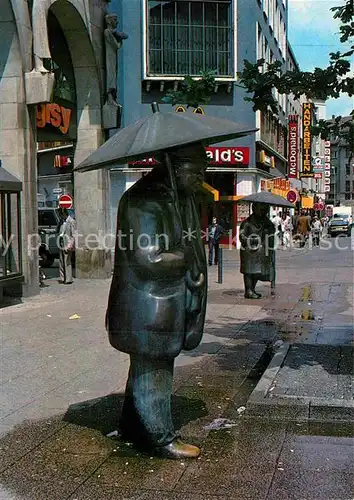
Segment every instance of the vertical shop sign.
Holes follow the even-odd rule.
[[[301,177],[306,178],[313,177],[314,174],[313,169],[311,152],[312,148],[312,134],[311,130],[312,122],[312,103],[303,103],[303,141],[302,168]]]
[[[289,139],[288,146],[288,178],[298,178],[299,170],[298,166],[299,154],[299,147],[298,124],[298,115],[289,115],[288,120],[288,135]]]
[[[326,192],[330,192],[330,185],[331,157],[331,142],[329,141],[325,141],[324,146],[325,146],[324,159],[324,167],[325,181],[324,190]],[[329,179],[329,182],[325,180]]]

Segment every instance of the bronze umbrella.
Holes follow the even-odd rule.
[[[192,114],[171,112],[167,113],[159,112],[158,105],[153,102],[152,107],[154,113],[120,130],[74,169],[81,172],[109,167],[113,164],[122,164],[155,155],[177,147],[201,142],[204,146],[248,135],[258,130],[231,121],[198,114]]]
[[[252,194],[239,199],[238,202],[263,203],[269,205],[282,207],[289,208],[295,208],[295,205],[291,203],[287,200],[279,195],[275,195],[271,193],[266,191],[256,193]]]

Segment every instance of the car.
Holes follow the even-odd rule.
[[[39,254],[40,258],[42,261],[42,267],[51,267],[53,264],[55,259],[59,257],[58,234],[57,234],[60,218],[58,208],[40,207],[38,210],[38,227],[40,239]]]
[[[345,234],[349,236],[351,236],[352,229],[353,225],[350,220],[349,217],[345,217],[335,216],[329,221],[327,230],[330,237],[333,237],[339,234]]]

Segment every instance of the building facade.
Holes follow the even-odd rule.
[[[254,62],[263,57],[268,63],[279,59],[286,68],[286,45],[287,21],[286,2],[282,0],[238,0],[206,1],[184,0],[170,1],[132,0],[128,2],[113,0],[110,8],[119,14],[121,30],[129,33],[129,39],[120,53],[119,59],[120,69],[118,81],[119,101],[123,103],[122,124],[126,126],[141,118],[151,114],[151,104],[154,100],[160,103],[160,110],[192,113],[193,109],[186,109],[183,102],[174,108],[161,100],[170,89],[177,90],[186,74],[197,78],[201,71],[212,70],[216,71],[216,84],[210,103],[194,111],[242,123],[248,128],[260,128],[258,134],[220,144],[208,149],[209,165],[206,175],[206,180],[213,203],[208,200],[203,213],[204,226],[214,213],[222,220],[227,230],[232,230],[235,238],[237,226],[245,215],[242,209],[237,210],[235,201],[238,197],[260,190],[262,180],[285,175],[287,167],[286,154],[286,96],[277,96],[280,107],[279,117],[253,112],[252,104],[244,100],[246,94],[243,88],[237,85],[237,73],[242,71],[245,59]],[[121,167],[113,166],[110,175],[111,186],[112,214],[116,212],[118,202],[124,191],[148,170],[148,164]]]
[[[108,177],[106,172],[100,171],[82,175],[73,173],[73,166],[80,162],[104,142],[103,111],[106,98],[105,89],[106,63],[104,53],[105,16],[108,3],[104,0],[33,0],[27,1],[2,0],[0,15],[1,50],[0,65],[0,158],[3,167],[24,183],[21,203],[24,293],[31,294],[38,292],[38,247],[34,242],[38,233],[38,203],[55,206],[60,193],[70,193],[73,197],[80,238],[76,254],[77,275],[83,277],[97,277],[106,276],[110,273],[109,254],[97,244],[87,246],[87,236],[100,230],[106,231],[109,218],[107,211]]]
[[[354,211],[354,154],[352,148],[345,135],[335,135],[333,134],[330,139],[331,169],[330,186],[330,190],[327,196],[327,203],[335,205],[339,205],[352,206]],[[345,125],[346,123],[353,122],[354,118],[353,116],[342,117],[340,125]],[[343,129],[344,134],[350,130],[348,129]],[[329,121],[333,124],[333,119]]]

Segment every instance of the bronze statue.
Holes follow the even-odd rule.
[[[111,345],[119,350],[130,354],[130,368],[120,426],[122,437],[134,443],[137,448],[168,458],[196,458],[200,452],[198,447],[183,443],[174,429],[171,413],[171,401],[174,361],[181,351],[194,349],[201,341],[205,318],[207,295],[207,269],[205,251],[201,236],[199,217],[194,192],[203,179],[207,163],[205,151],[200,143],[191,147],[183,147],[173,150],[163,159],[163,163],[141,179],[124,194],[119,204],[114,273],[110,292],[106,323]]]
[[[240,252],[241,267],[240,270],[244,276],[245,294],[245,298],[254,299],[258,299],[262,296],[254,290],[258,281],[271,281],[273,294],[275,279],[275,251],[274,247],[275,239],[275,229],[274,225],[268,217],[268,213],[269,205],[261,203],[253,203],[252,208],[252,213],[241,225],[239,238],[242,246]]]

